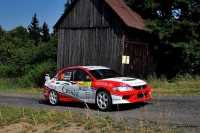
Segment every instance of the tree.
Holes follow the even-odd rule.
[[[41,37],[43,42],[48,42],[50,39],[50,35],[48,26],[46,22],[44,22],[41,28],[41,34],[42,32]]]
[[[64,5],[64,13],[66,11],[68,7],[72,4],[73,0],[67,0],[65,4]]]
[[[29,47],[29,40],[28,35],[29,35],[26,28],[22,27],[23,26],[19,26],[14,29],[10,31],[9,30],[9,35],[10,33],[13,37],[13,40],[15,37],[17,41],[18,38],[18,43],[12,43],[16,45],[16,47],[21,47],[26,46],[24,47]]]
[[[5,33],[6,35],[6,32],[1,26],[0,24],[0,39]]]
[[[33,18],[32,16],[32,21],[30,25],[28,26],[29,38],[35,41],[35,46],[38,46],[41,34],[40,36],[40,30],[39,21],[36,16],[36,14],[34,14]]]
[[[151,39],[149,39],[151,45],[153,45],[155,50],[154,53],[158,63],[157,73],[166,75],[169,77],[173,77],[179,74],[195,74],[193,75],[199,74],[200,66],[200,8],[200,4],[199,0],[176,0],[172,1],[168,0],[126,0],[127,4],[135,11],[141,15],[146,21],[145,25]],[[151,37],[154,36],[154,39]]]

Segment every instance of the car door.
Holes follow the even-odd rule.
[[[74,78],[74,82],[76,82],[79,89],[78,92],[78,98],[82,100],[83,101],[91,103],[95,102],[94,101],[94,95],[95,91],[96,90],[92,89],[91,85],[92,83],[92,79],[86,71],[79,69],[75,69],[73,74]]]
[[[78,90],[79,88],[76,83],[73,82],[73,68],[71,71],[71,69],[69,70],[65,70],[63,71],[59,74],[57,80],[56,78],[55,87],[56,91],[57,91],[63,94],[71,97],[78,98]]]

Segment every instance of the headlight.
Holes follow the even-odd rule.
[[[131,91],[133,89],[130,87],[124,86],[122,87],[113,87],[113,90],[116,91]]]

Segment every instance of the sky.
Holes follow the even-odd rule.
[[[53,27],[59,19],[63,13],[64,11],[64,4],[65,4],[67,0],[0,0],[0,25],[4,30],[9,31],[19,26],[24,26],[22,27],[27,28],[29,24],[31,24],[32,19],[35,13],[40,25],[41,27],[45,21],[49,27],[50,32],[54,31],[53,30]]]

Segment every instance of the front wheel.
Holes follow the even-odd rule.
[[[110,108],[112,100],[111,102],[111,99],[110,94],[108,92],[104,91],[99,91],[96,96],[96,104],[101,111],[105,111],[109,109]]]
[[[49,101],[51,105],[57,105],[58,101],[58,95],[56,91],[52,90],[51,89],[49,96]]]

